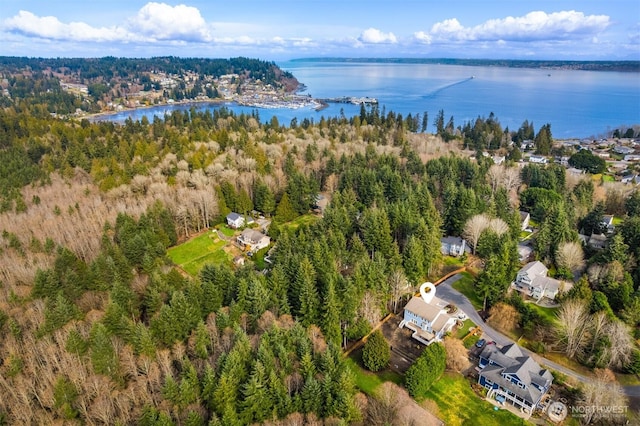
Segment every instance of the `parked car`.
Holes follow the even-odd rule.
[[[475,347],[476,346],[478,348],[482,348],[486,344],[486,340],[484,339],[479,339],[476,343]]]

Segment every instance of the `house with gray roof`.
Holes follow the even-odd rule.
[[[534,261],[528,263],[522,268],[518,272],[515,280],[512,284],[513,288],[522,293],[539,301],[544,297],[554,300],[560,290],[568,290],[566,283],[547,276],[548,270],[545,265],[538,261]]]
[[[239,214],[235,212],[231,212],[226,216],[226,220],[229,227],[235,229],[240,228],[240,227],[244,226],[245,222],[244,216]]]
[[[246,252],[254,253],[261,249],[269,246],[270,242],[270,236],[265,235],[258,231],[250,228],[245,228],[242,232],[237,238],[237,241]]]
[[[428,345],[434,342],[440,341],[447,332],[451,330],[457,321],[454,316],[449,314],[449,303],[435,296],[435,287],[430,283],[431,292],[425,294],[421,286],[421,296],[414,296],[407,304],[404,309],[404,317],[399,326],[401,328],[407,327],[414,332],[412,337],[422,343]]]
[[[480,370],[478,383],[488,390],[487,397],[502,403],[507,402],[531,415],[544,396],[549,390],[553,381],[553,377],[549,370],[543,368],[529,356],[524,355],[522,351],[516,344],[512,343],[499,349],[495,344],[487,344],[480,354],[479,366]]]
[[[449,236],[441,238],[441,254],[456,257],[462,256],[466,252],[470,252],[470,249],[464,239],[460,237]]]

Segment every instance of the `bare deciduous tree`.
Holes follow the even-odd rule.
[[[372,425],[385,425],[398,424],[399,422],[398,416],[401,403],[398,393],[393,384],[389,383],[382,386],[373,398],[369,398],[366,413],[366,423]]]
[[[584,266],[584,253],[581,245],[575,242],[564,242],[559,245],[556,255],[556,264],[561,268],[565,268],[575,273],[579,272]]]
[[[389,279],[389,283],[391,295],[391,310],[395,313],[397,310],[398,305],[403,296],[411,292],[411,287],[402,269],[396,269],[390,274]]]
[[[443,341],[447,356],[446,357],[446,369],[458,372],[462,372],[469,368],[471,364],[468,357],[468,351],[464,346],[463,342],[459,339],[447,336]]]
[[[581,389],[581,396],[577,403],[584,408],[580,411],[583,416],[579,421],[583,424],[594,424],[602,420],[606,420],[606,424],[626,424],[626,408],[628,405],[628,400],[622,388],[619,383],[615,381],[615,376],[608,370],[597,370],[595,379],[584,384]]]
[[[631,360],[632,354],[635,346],[633,342],[627,325],[621,321],[615,319],[610,322],[606,328],[606,332],[611,344],[608,348],[609,352],[609,360],[608,365],[610,368],[619,369],[628,364]]]
[[[509,227],[505,221],[499,218],[494,218],[490,220],[490,222],[488,228],[500,237],[509,231]]]
[[[589,312],[585,302],[581,300],[574,299],[565,301],[559,309],[557,314],[558,320],[557,332],[560,345],[568,357],[573,358],[582,353],[588,341],[589,335]]]
[[[381,318],[380,303],[376,296],[372,292],[368,291],[364,295],[359,306],[358,311],[358,315],[363,318],[367,320],[371,326],[375,326],[379,322]]]
[[[483,231],[489,227],[491,220],[487,215],[483,214],[479,214],[471,217],[466,223],[463,230],[463,235],[466,240],[472,245],[473,252],[475,253],[477,244]]]
[[[499,329],[508,332],[516,328],[519,320],[520,316],[516,308],[508,304],[500,302],[496,304],[490,309],[489,314],[488,322],[492,325]]]

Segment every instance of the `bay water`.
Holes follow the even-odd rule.
[[[543,124],[550,123],[554,139],[602,137],[614,129],[640,124],[640,73],[604,71],[584,71],[565,69],[512,68],[492,66],[471,66],[427,64],[333,62],[307,61],[297,60],[279,63],[280,68],[291,72],[306,88],[305,92],[316,98],[355,97],[372,97],[378,99],[380,110],[393,111],[404,115],[429,113],[429,131],[434,131],[433,122],[438,112],[443,109],[446,123],[453,116],[455,127],[493,113],[503,127],[516,131],[525,120],[533,122],[536,132]],[[262,121],[267,122],[275,115],[281,124],[288,124],[296,117],[299,123],[304,117],[318,122],[322,116],[331,117],[343,114],[348,117],[359,114],[360,105],[332,103],[320,112],[310,108],[289,109],[285,108],[254,108],[229,103],[224,105],[236,113],[250,113],[257,110]],[[161,116],[174,110],[194,107],[198,110],[219,108],[221,104],[179,104],[124,111],[99,118],[119,122],[131,118],[136,121],[144,116],[152,120],[154,115]]]

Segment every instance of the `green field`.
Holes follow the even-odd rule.
[[[184,243],[169,249],[167,254],[172,261],[183,269],[192,276],[196,276],[205,264],[212,263],[222,263],[230,261],[230,257],[223,249],[227,243],[217,237],[216,233],[207,232]]]
[[[231,237],[233,237],[236,231],[233,229],[229,228],[226,224],[221,224],[223,225],[219,225],[217,228],[221,233],[230,238]]]
[[[452,287],[460,292],[467,297],[474,307],[475,309],[480,310],[483,306],[483,302],[478,296],[475,292],[474,287],[474,279],[468,272],[464,272],[461,279],[452,284]]]
[[[368,395],[373,395],[378,386],[379,386],[385,382],[390,381],[402,386],[403,384],[403,380],[401,375],[390,370],[386,370],[375,373],[368,371],[361,367],[358,362],[353,356],[359,358],[362,352],[358,350],[358,354],[347,358],[345,362],[354,375],[356,386],[364,393]]]
[[[557,308],[542,307],[533,303],[531,303],[528,305],[542,317],[546,319],[550,324],[555,324],[557,320]]]
[[[424,397],[433,400],[439,408],[439,416],[448,426],[455,425],[491,426],[496,425],[506,426],[511,425],[527,425],[527,422],[506,410],[495,410],[493,405],[485,401],[472,390],[469,381],[462,375],[455,373],[445,373],[429,390]]]
[[[297,228],[301,225],[308,225],[317,221],[320,217],[310,214],[307,214],[300,216],[293,220],[289,222],[283,224],[282,226],[288,229],[293,230]]]

